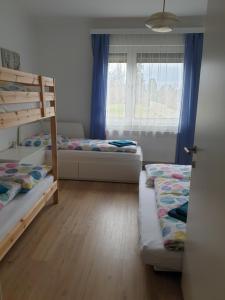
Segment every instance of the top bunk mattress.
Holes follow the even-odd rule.
[[[20,194],[18,195],[2,209],[0,211],[0,242],[6,235],[20,220],[34,205],[40,198],[44,192],[48,189],[53,182],[53,176],[47,176],[46,178],[42,180],[29,192],[25,194]]]
[[[155,266],[158,268],[167,269],[173,271],[182,271],[182,259],[183,253],[178,251],[170,251],[165,248],[163,242],[159,221],[157,214],[157,208],[155,198],[155,192],[153,188],[146,187],[146,172],[142,171],[140,175],[139,188],[139,211],[138,215],[139,229],[139,240],[142,258],[145,263]]]

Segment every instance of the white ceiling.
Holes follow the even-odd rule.
[[[91,17],[145,17],[157,11],[161,10],[163,0],[19,0],[24,3],[26,7],[32,15],[41,16],[68,16]],[[207,7],[207,0],[166,0],[166,10],[170,11],[180,16],[192,16],[205,15]]]

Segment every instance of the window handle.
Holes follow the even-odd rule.
[[[187,153],[185,154],[192,155],[197,153],[197,146],[192,146],[194,147],[184,147],[184,151]]]

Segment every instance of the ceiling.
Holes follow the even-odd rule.
[[[20,0],[29,11],[30,14],[38,16],[67,16],[90,17],[97,17],[101,18],[112,17],[145,17],[157,11],[161,10],[163,0]],[[206,14],[207,4],[207,0],[166,0],[166,10],[174,13],[180,16],[198,16]]]

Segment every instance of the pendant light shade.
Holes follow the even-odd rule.
[[[163,11],[161,12],[156,13],[150,16],[150,18],[146,21],[145,26],[156,32],[164,33],[172,31],[173,29],[179,21],[179,20],[175,14],[169,12],[165,12],[165,0],[164,0],[163,5]]]

